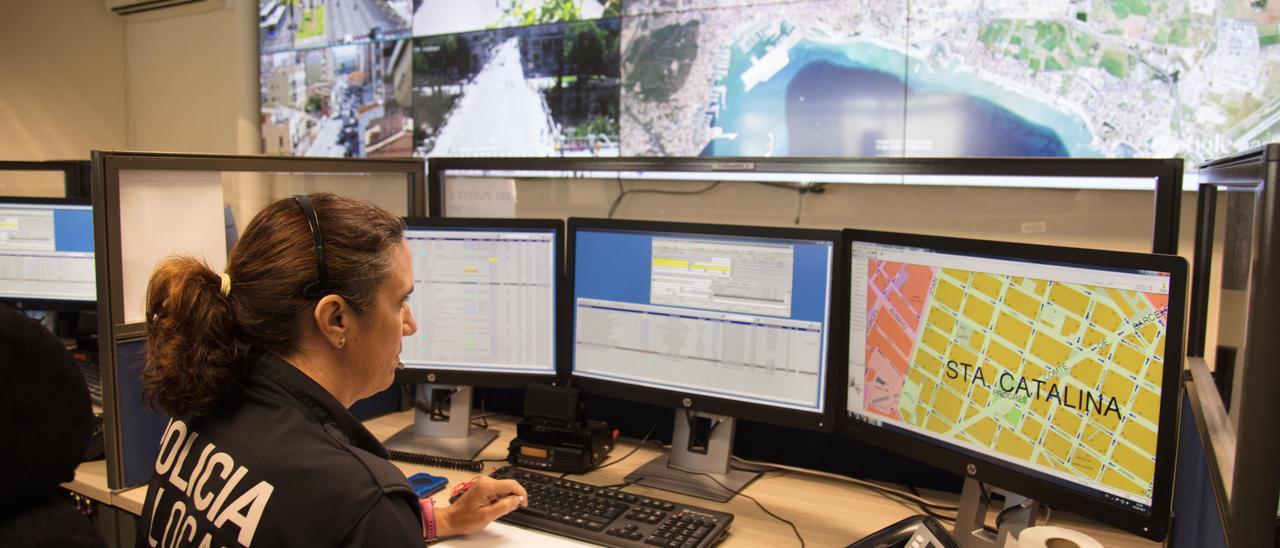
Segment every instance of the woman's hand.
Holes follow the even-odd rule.
[[[476,479],[471,487],[451,505],[436,510],[438,537],[469,534],[479,531],[495,519],[513,511],[519,507],[527,506],[527,492],[515,480],[496,480],[486,476],[481,476]]]

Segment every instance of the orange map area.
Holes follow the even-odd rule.
[[[911,354],[921,323],[921,318],[933,277],[932,268],[882,261],[869,261],[866,375],[866,409],[893,419],[901,420],[898,408],[902,386],[908,372]]]

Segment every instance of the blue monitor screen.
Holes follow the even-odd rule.
[[[96,295],[92,209],[89,205],[0,202],[0,298],[72,301],[95,301]]]
[[[824,409],[823,390],[826,374],[827,333],[830,311],[832,243],[826,241],[615,230],[579,229],[576,234],[574,257],[574,375],[818,413]]]

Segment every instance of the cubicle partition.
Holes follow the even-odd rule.
[[[424,164],[420,159],[370,160],[318,159],[93,151],[92,158],[92,183],[99,320],[99,351],[102,374],[108,482],[112,489],[139,485],[149,479],[160,436],[168,418],[148,407],[141,390],[142,341],[145,336],[143,309],[146,285],[156,262],[170,255],[189,255],[205,260],[214,271],[224,271],[230,247],[247,222],[268,203],[294,194],[327,191],[367,200],[400,216],[422,216],[427,210]],[[398,397],[380,400],[398,402]]]
[[[1137,252],[1177,253],[1183,168],[1180,160],[1138,159],[972,158],[933,159],[848,158],[430,158],[427,166],[432,215],[448,217],[567,218],[582,217],[828,229],[856,228]],[[739,424],[733,454],[934,488],[959,489],[958,476],[900,457],[868,443],[749,420]],[[592,393],[590,414],[638,438],[656,424],[653,437],[670,440],[670,411]],[[502,408],[503,402],[517,399],[519,394],[480,390],[476,399],[489,402],[490,409],[519,413],[519,407]]]
[[[1188,340],[1188,355],[1202,357],[1207,364],[1200,390],[1210,390],[1208,369],[1213,368],[1217,391],[1222,395],[1219,412],[1227,417],[1216,425],[1235,442],[1218,453],[1212,465],[1226,501],[1226,535],[1231,546],[1264,546],[1275,542],[1280,494],[1280,468],[1275,465],[1280,442],[1274,432],[1274,422],[1280,414],[1280,361],[1280,337],[1275,336],[1280,324],[1280,217],[1280,144],[1270,144],[1201,165],[1196,230],[1195,267],[1192,280]]]
[[[9,197],[82,198],[87,199],[90,195],[90,162],[83,160],[55,160],[53,161],[0,161],[0,196]]]
[[[857,228],[1142,252],[1177,253],[1183,161],[1172,159],[956,158],[434,158],[428,160],[428,180],[432,215],[450,217],[592,217],[834,229]]]

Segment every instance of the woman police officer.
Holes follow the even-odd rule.
[[[474,532],[526,502],[527,493],[514,481],[482,478],[453,505],[435,510],[428,501],[419,501],[401,472],[387,460],[387,450],[346,409],[391,385],[403,339],[417,330],[407,303],[413,284],[411,256],[403,237],[404,224],[398,217],[367,203],[326,193],[279,200],[268,205],[252,220],[230,254],[226,272],[218,275],[197,259],[171,256],[156,267],[146,291],[146,361],[143,378],[148,396],[173,418],[165,431],[144,508],[140,544],[334,546],[338,545],[421,546],[424,539]]]

